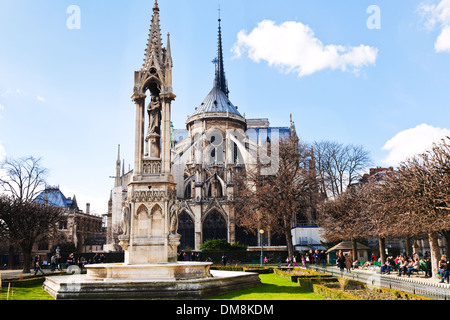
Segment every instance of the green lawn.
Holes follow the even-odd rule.
[[[245,289],[211,298],[207,300],[323,300],[323,297],[303,289],[297,284],[273,274],[261,274],[260,277],[262,285],[254,288]],[[24,287],[11,287],[9,298],[11,300],[54,300],[51,296],[42,289],[42,284],[45,278],[42,278],[42,282],[37,283]],[[6,300],[7,296],[7,288],[3,287],[1,300]]]
[[[12,286],[10,289],[9,300],[54,300],[47,292],[42,289],[42,285],[44,281],[44,278],[42,278],[42,282],[28,286],[22,287],[16,287]],[[1,300],[7,300],[7,292],[8,288],[3,286]]]
[[[240,290],[235,292],[230,293],[211,298],[208,300],[324,300],[325,298],[314,293],[303,289],[296,283],[290,281],[280,277],[275,274],[259,274],[262,285],[258,287]]]

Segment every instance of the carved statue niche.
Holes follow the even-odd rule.
[[[161,125],[161,102],[159,96],[151,96],[151,101],[148,106],[147,109],[149,117],[149,124],[148,133],[155,133],[159,135],[160,135],[161,131],[160,127]]]
[[[160,98],[156,95],[152,95],[151,100],[147,108],[149,119],[149,123],[147,135],[145,140],[146,142],[146,155],[155,158],[160,158],[160,141],[161,127],[161,123],[162,115],[161,117],[162,107]]]
[[[125,203],[122,208],[122,213],[121,226],[123,233],[122,235],[125,236],[129,236],[130,234],[130,226],[131,218],[129,205],[126,203]]]
[[[171,234],[177,234],[178,228],[178,216],[181,206],[180,207],[180,202],[177,200],[170,200],[169,205],[169,217],[170,221],[169,232]]]

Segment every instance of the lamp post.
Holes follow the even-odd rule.
[[[261,254],[260,261],[262,267],[263,265],[263,238],[264,230],[262,229],[259,230],[260,235],[261,247]]]

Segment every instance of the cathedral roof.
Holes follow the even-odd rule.
[[[193,115],[200,114],[206,112],[221,112],[234,114],[241,115],[238,111],[236,106],[233,105],[225,93],[218,86],[214,86],[213,88],[201,104],[196,110]]]

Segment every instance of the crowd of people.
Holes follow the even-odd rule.
[[[390,274],[392,270],[397,271],[397,276],[401,277],[403,275],[409,277],[411,276],[413,272],[424,271],[425,275],[425,278],[433,278],[432,274],[431,257],[427,251],[422,258],[419,258],[418,254],[414,254],[411,256],[403,255],[399,255],[394,258],[393,256],[388,256],[383,264],[380,257],[378,261],[373,254],[371,260],[365,262],[361,266],[359,261],[352,259],[351,251],[345,255],[342,251],[338,251],[336,263],[342,272],[345,268],[348,272],[352,268],[356,268],[360,267],[365,268],[375,265],[375,261],[380,262],[376,265],[380,266],[380,274]],[[448,261],[446,255],[443,255],[439,261],[439,267],[440,283],[444,283],[446,281],[450,285],[450,261]]]
[[[33,260],[33,264],[35,275],[39,272],[44,273],[43,268],[49,266],[50,266],[52,272],[57,271],[55,270],[61,271],[63,262],[60,254],[54,253],[50,259],[50,263],[47,261],[42,259],[40,255],[35,255]],[[84,270],[86,264],[92,264],[105,263],[107,262],[104,254],[96,253],[92,259],[86,260],[82,255],[77,259],[75,258],[74,253],[70,253],[66,261],[67,267],[76,265],[82,270]]]
[[[191,254],[187,254],[186,252],[179,252],[178,254],[177,261],[202,261],[202,257],[201,252],[191,252]]]
[[[307,263],[309,265],[316,265],[324,267],[326,267],[327,260],[327,256],[324,250],[320,251],[316,249],[317,250],[310,250],[310,251],[300,255],[301,262],[303,267],[306,267]],[[288,267],[292,267],[291,266],[295,267],[298,265],[297,262],[297,257],[295,254],[294,256],[286,258],[286,263]]]
[[[425,278],[432,278],[431,259],[427,251],[421,260],[417,254],[412,255],[414,256],[399,255],[395,258],[392,256],[388,256],[383,264],[379,264],[381,268],[381,274],[389,274],[393,270],[398,270],[398,276],[405,275],[410,278],[412,272],[422,270],[425,272]],[[327,263],[327,255],[324,250],[310,250],[310,251],[300,255],[301,262],[303,267],[307,265],[317,265],[325,268]],[[61,271],[61,257],[57,252],[51,256],[50,264],[38,255],[34,257],[33,263],[35,275],[40,272],[44,275],[43,267],[50,265],[52,272],[56,270]],[[76,265],[83,271],[86,264],[107,263],[104,254],[96,253],[92,259],[87,260],[81,255],[77,260],[72,252],[68,257],[66,261],[67,267]],[[343,272],[345,269],[348,273],[352,269],[360,267],[359,261],[353,259],[352,252],[344,253],[340,249],[336,258],[336,266]],[[450,284],[450,261],[448,261],[446,255],[442,255],[437,267],[441,278],[440,282]],[[185,252],[179,252],[177,261],[202,261],[202,257],[201,252],[188,254]],[[288,267],[297,267],[297,256],[295,255],[286,259],[286,263]],[[361,267],[366,268],[374,264],[376,259],[373,254],[371,260],[365,262]],[[222,255],[222,265],[227,265],[227,258],[225,254]],[[269,262],[268,258],[264,256],[264,265]],[[205,261],[212,261],[208,257]],[[377,260],[381,262],[381,258]]]

